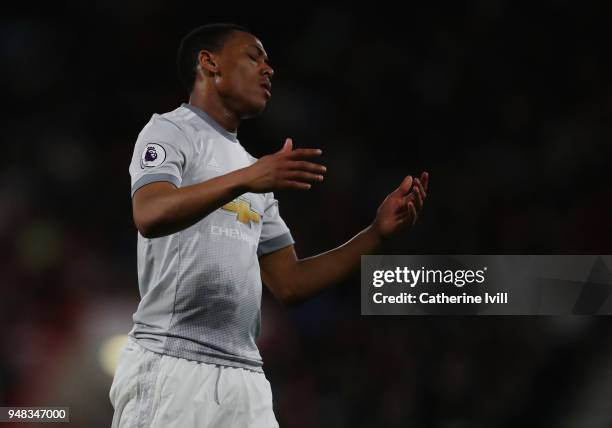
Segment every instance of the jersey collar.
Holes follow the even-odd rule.
[[[220,125],[211,117],[206,113],[200,109],[190,104],[186,103],[182,103],[181,106],[187,108],[193,112],[201,118],[208,124],[225,137],[233,142],[238,143],[237,132],[235,133],[230,132],[225,129]]]

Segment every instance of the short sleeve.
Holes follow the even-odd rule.
[[[262,256],[293,244],[295,243],[288,228],[279,213],[278,201],[274,197],[272,193],[265,194],[266,202],[266,207],[263,216],[262,229],[257,252],[258,257]]]
[[[154,182],[165,181],[180,187],[187,161],[190,157],[188,153],[190,149],[190,144],[182,130],[174,123],[158,115],[154,115],[138,136],[129,168],[131,179],[131,193],[132,197],[137,190],[145,185]]]

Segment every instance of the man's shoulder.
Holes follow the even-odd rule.
[[[193,118],[193,113],[187,109],[181,106],[171,111],[159,114],[155,113],[152,115],[149,123],[155,123],[159,124],[172,125],[182,130],[188,127]]]
[[[198,127],[198,121],[193,112],[182,106],[179,107],[171,111],[163,113],[154,113],[143,129],[143,132],[154,132],[157,130],[169,132],[180,133],[184,135],[188,140],[192,140],[197,134],[202,132],[203,130]]]

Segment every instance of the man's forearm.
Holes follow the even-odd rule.
[[[162,192],[149,200],[141,209],[146,212],[141,216],[150,220],[144,224],[148,225],[141,232],[143,236],[152,237],[164,236],[184,229],[196,223],[209,214],[244,193],[244,175],[243,170],[239,170],[196,184],[183,187],[169,191]]]
[[[312,257],[302,259],[297,262],[294,276],[297,280],[292,288],[292,300],[299,301],[314,295],[334,284],[340,282],[360,267],[361,256],[374,252],[381,247],[382,239],[372,224],[344,244],[334,249]]]
[[[321,155],[320,149],[293,149],[292,141],[288,138],[282,150],[274,154],[264,156],[249,166],[198,184],[178,188],[156,185],[152,183],[137,191],[134,196],[134,219],[138,228],[142,235],[149,238],[162,236],[177,232],[194,224],[212,212],[246,192],[265,193],[283,189],[309,189],[312,182],[321,182],[326,167],[304,160]]]

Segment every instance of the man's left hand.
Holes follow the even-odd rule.
[[[423,172],[420,178],[413,179],[413,176],[407,176],[396,190],[389,194],[378,208],[376,218],[373,225],[382,238],[388,238],[393,236],[405,229],[413,226],[416,222],[427,195],[429,175],[427,172]]]

